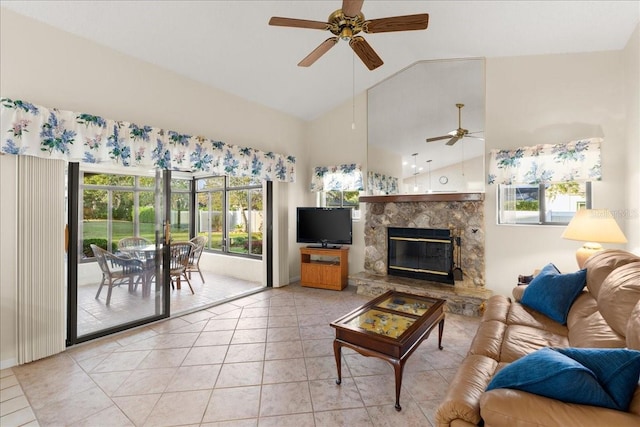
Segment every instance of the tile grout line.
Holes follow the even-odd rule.
[[[3,405],[5,408],[8,402],[13,401],[22,397],[27,402],[27,406],[20,408],[6,414],[3,414],[0,418],[0,424],[4,427],[10,427],[9,420],[12,414],[27,410],[31,415],[33,417],[15,426],[29,424],[35,421],[39,426],[38,420],[32,407],[31,403],[25,393],[18,379],[12,369],[8,368],[10,375],[4,376],[1,379],[6,381],[9,378],[13,377],[16,383],[9,387],[0,389],[3,391],[12,387],[17,387],[20,393],[20,394],[4,401],[0,401],[0,409]],[[0,413],[2,413],[1,408]]]

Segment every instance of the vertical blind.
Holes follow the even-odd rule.
[[[65,272],[64,233],[66,220],[65,215],[65,163],[59,160],[49,160],[26,156],[20,156],[18,160],[17,204],[17,240],[16,245],[17,255],[17,325],[18,363],[23,364],[61,352],[65,349]]]

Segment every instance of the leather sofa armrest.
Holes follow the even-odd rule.
[[[450,384],[446,396],[436,411],[435,417],[436,425],[441,427],[470,424],[477,425],[480,421],[479,399],[486,388],[497,368],[498,362],[488,357],[480,355],[467,355]]]
[[[627,412],[592,406],[561,402],[557,400],[548,398],[517,390],[505,389],[495,389],[483,394],[480,399],[480,410],[485,427],[497,427],[501,426],[510,427],[539,425],[550,426],[568,426],[572,425],[597,426],[636,427],[640,425],[640,416]]]
[[[527,285],[517,285],[512,291],[512,295],[515,301],[520,302],[524,293],[525,289],[529,286]]]

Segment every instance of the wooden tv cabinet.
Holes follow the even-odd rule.
[[[301,258],[301,286],[335,290],[343,290],[348,284],[348,247],[330,248],[304,247],[300,248]]]

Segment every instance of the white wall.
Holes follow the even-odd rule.
[[[16,207],[18,203],[1,203],[0,212],[0,265],[0,369],[17,364],[18,357],[15,345],[17,338],[17,324],[16,320],[17,312],[17,291],[15,284],[17,277],[17,252],[15,243],[17,239],[17,229],[16,225],[18,220]],[[0,155],[0,201],[15,200],[17,187],[17,156]]]
[[[145,62],[134,59],[102,46],[3,9],[0,15],[0,96],[28,101],[39,105],[86,113],[199,135],[233,144],[293,155],[297,158],[299,170],[307,169],[307,154],[303,146],[306,123],[301,120],[185,78]],[[16,277],[11,272],[16,259],[2,256],[0,332],[0,364],[15,358],[15,314],[10,309],[15,303]],[[12,203],[3,203],[0,207],[2,225],[1,254],[10,254],[15,249],[15,236],[10,226],[16,222]],[[289,229],[288,242],[276,248],[274,266],[279,281],[290,279],[282,271],[293,267],[295,254],[290,254],[287,248],[295,248],[295,234]],[[294,184],[286,184],[288,188],[279,192],[277,211],[286,215],[290,207],[301,204],[298,199],[303,195],[302,186],[309,185],[304,179]],[[16,196],[11,183],[16,179],[11,170],[9,156],[1,156],[2,199],[6,201]],[[278,218],[280,227],[290,227],[288,218]],[[264,84],[269,84],[269,76],[265,76]],[[255,269],[252,264],[242,268]]]
[[[556,143],[592,136],[605,138],[602,147],[602,181],[593,184],[593,207],[621,211],[628,208],[629,202],[625,194],[628,175],[625,171],[629,146],[640,142],[627,143],[625,129],[627,117],[624,100],[627,89],[624,84],[623,53],[611,52],[487,59],[486,149],[509,148],[545,143]],[[487,185],[485,206],[486,228],[486,269],[487,287],[497,293],[508,295],[516,283],[518,274],[528,274],[550,262],[555,263],[561,271],[574,271],[578,268],[573,254],[582,243],[559,238],[565,227],[496,225],[496,185]],[[625,247],[611,245],[605,247]]]
[[[308,171],[299,170],[300,180],[306,171],[304,184],[308,190],[311,177],[311,169],[316,166],[327,166],[348,163],[358,163],[365,167],[367,163],[367,102],[366,91],[352,99],[338,106],[333,110],[308,124],[306,143],[310,160]],[[364,214],[365,204],[361,204],[361,219],[353,222],[353,243],[350,247],[349,254],[349,275],[364,270]],[[315,194],[307,190],[306,206],[315,206]],[[296,272],[292,275],[299,278],[301,268],[296,264]],[[295,224],[292,232],[295,234]],[[355,118],[354,115],[354,101],[355,103]],[[351,128],[354,123],[356,128]]]
[[[398,186],[401,182],[402,172],[402,161],[401,156],[396,152],[388,150],[384,150],[376,146],[371,145],[366,147],[367,153],[367,171],[378,173],[388,176],[399,178]]]
[[[636,28],[623,53],[623,62],[625,77],[625,90],[624,99],[627,119],[625,133],[626,139],[627,179],[626,198],[628,205],[624,217],[626,221],[626,235],[628,240],[627,249],[640,255],[640,77],[640,23]]]

